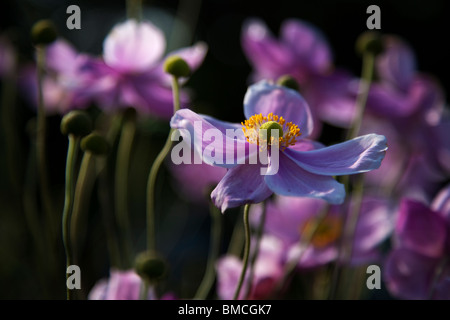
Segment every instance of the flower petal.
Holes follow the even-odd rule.
[[[138,300],[139,298],[142,281],[140,277],[132,270],[121,271],[121,270],[112,269],[110,273],[110,278],[107,280],[102,280],[94,286],[89,295],[89,299],[96,300]]]
[[[362,202],[360,210],[360,215],[356,226],[353,244],[353,254],[358,255],[368,252],[377,246],[390,235],[394,228],[394,212],[387,201],[384,199],[372,197],[365,197]]]
[[[154,64],[161,58],[166,46],[164,35],[162,31],[150,22],[138,22],[134,20],[128,20],[123,23],[116,25],[108,35],[105,40],[103,46],[103,56],[106,64],[120,71],[130,72],[135,71],[142,71],[150,67]]]
[[[287,196],[310,197],[323,199],[333,204],[341,204],[344,200],[345,194],[345,190],[342,184],[339,183],[331,177],[315,174],[307,171],[298,166],[294,161],[281,152],[279,156],[279,169],[277,174],[273,175],[266,175],[264,179],[268,186],[274,193]]]
[[[266,117],[269,113],[283,117],[288,122],[292,122],[298,126],[303,137],[307,137],[312,132],[313,124],[311,113],[307,103],[297,91],[281,86],[272,84],[264,80],[249,87],[244,98],[244,113],[247,119],[256,114],[261,114]]]
[[[404,41],[399,38],[391,36],[387,36],[384,40],[384,44],[385,48],[383,53],[377,57],[376,65],[378,73],[381,79],[393,85],[401,90],[406,91],[410,84],[416,71],[416,61],[415,56],[412,50]]]
[[[268,201],[266,205],[265,232],[272,234],[283,240],[287,244],[293,244],[299,242],[301,228],[308,220],[314,218],[326,204],[324,200],[312,198],[294,197],[289,197],[277,195],[275,196],[273,201]],[[252,206],[251,211],[251,221],[253,225],[257,226],[261,215],[261,208],[258,206]]]
[[[46,64],[48,68],[56,72],[61,72],[65,73],[67,72],[71,72],[75,69],[76,65],[74,62],[76,61],[78,54],[73,46],[66,41],[61,39],[59,39],[49,45],[46,51]]]
[[[230,169],[211,194],[211,197],[216,206],[223,212],[227,209],[236,207],[250,203],[258,203],[264,200],[270,196],[273,192],[265,185],[264,178],[260,171],[261,165],[242,164]]]
[[[420,202],[413,200],[406,199],[401,202],[396,226],[396,230],[401,245],[408,249],[429,257],[438,257],[442,255],[445,247],[446,235],[446,223],[443,217],[436,213]]]
[[[172,128],[181,129],[180,132],[184,139],[188,139],[197,154],[202,156],[203,162],[211,165],[215,165],[227,168],[231,168],[239,164],[245,163],[246,159],[254,153],[258,151],[257,147],[251,149],[244,135],[241,124],[237,124],[220,121],[208,116],[198,114],[188,109],[178,110],[172,118],[170,123]]]
[[[294,150],[287,148],[284,153],[299,166],[308,171],[315,174],[332,176],[335,175],[341,175],[352,174],[370,171],[379,167],[387,149],[386,140],[384,136],[373,134],[369,134],[341,143],[320,149],[303,152]]]
[[[430,258],[404,248],[400,248],[392,251],[389,255],[383,269],[384,274],[383,278],[390,292],[395,296],[406,299],[426,299],[428,295],[433,273],[437,263],[436,259]]]
[[[306,22],[296,19],[290,19],[285,21],[281,27],[281,36],[283,43],[285,43],[292,49],[295,54],[296,61],[300,68],[306,70],[310,73],[322,73],[330,67],[332,63],[332,54],[329,46],[323,34],[314,26]]]
[[[349,73],[343,70],[338,70],[324,75],[318,75],[312,76],[306,85],[302,88],[302,92],[309,105],[314,106],[313,113],[317,115],[321,120],[339,127],[349,127],[355,115],[356,111],[355,105],[357,90],[357,79]]]
[[[291,50],[282,43],[275,39],[264,22],[258,19],[248,19],[243,26],[241,40],[243,49],[247,57],[255,70],[257,70],[256,80],[265,79],[275,80],[279,77],[290,72],[291,71],[294,60]]]
[[[450,185],[447,185],[446,187],[441,190],[433,200],[432,204],[431,205],[431,209],[435,211],[440,213],[443,217],[447,219],[447,220],[450,225]]]

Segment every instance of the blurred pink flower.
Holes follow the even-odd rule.
[[[394,248],[390,253],[385,263],[384,272],[384,279],[390,292],[395,296],[406,299],[450,299],[450,266],[449,262],[450,252],[450,186],[448,186],[436,196],[431,205],[415,200],[406,198],[401,202],[394,234],[395,238]]]
[[[172,77],[163,71],[163,63],[168,56],[177,55],[183,58],[189,64],[192,73],[202,64],[208,48],[204,42],[198,42],[194,46],[181,49],[170,53],[163,57],[166,46],[165,38],[161,30],[148,21],[140,22],[133,20],[128,20],[115,26],[105,39],[103,45],[103,54],[102,59],[92,59],[87,67],[94,76],[95,80],[87,90],[104,110],[110,110],[118,108],[132,106],[139,112],[167,119],[173,115],[173,99],[170,83]],[[186,91],[181,91],[182,105],[186,105],[188,98]]]

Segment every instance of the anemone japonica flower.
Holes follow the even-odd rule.
[[[249,87],[244,99],[244,113],[247,119],[239,125],[220,121],[204,115],[200,115],[188,109],[179,110],[171,119],[171,127],[178,129],[184,140],[190,141],[195,151],[205,163],[228,168],[227,173],[211,194],[213,201],[223,212],[228,208],[236,207],[244,204],[261,202],[274,193],[281,195],[320,198],[334,204],[342,203],[345,197],[344,186],[336,181],[333,176],[353,174],[370,171],[379,167],[387,149],[385,136],[370,134],[328,147],[323,147],[307,138],[313,130],[311,114],[307,103],[297,91],[265,81],[261,81]],[[266,172],[260,167],[268,163]],[[213,137],[215,142],[210,142]]]
[[[268,235],[262,237],[258,252],[258,256],[255,262],[252,281],[248,296],[245,296],[249,283],[250,272],[248,269],[244,279],[243,286],[246,290],[241,290],[238,299],[269,299],[273,293],[274,288],[281,279],[283,275],[284,258],[283,245],[282,241],[272,236]],[[216,265],[217,275],[217,292],[219,299],[229,300],[232,299],[242,270],[242,261],[237,257],[233,255],[225,255],[219,259]]]
[[[411,187],[423,189],[428,194],[436,193],[436,187],[450,176],[450,141],[448,133],[450,129],[450,118],[444,109],[444,95],[437,81],[430,76],[418,72],[416,66],[416,59],[412,48],[400,38],[393,36],[385,36],[384,41],[385,51],[376,58],[376,71],[379,79],[370,87],[367,109],[362,127],[362,132],[382,132],[389,139],[393,152],[388,155],[379,170],[369,173],[368,180],[386,186],[397,184],[404,195]]]
[[[384,270],[384,280],[389,290],[394,296],[405,299],[450,299],[450,266],[449,262],[450,252],[450,186],[446,186],[434,199],[430,205],[410,198],[404,198],[400,205],[394,235],[394,248],[390,253],[385,263]]]
[[[346,205],[345,207],[334,205],[327,207],[327,203],[320,199],[277,196],[267,202],[264,234],[275,237],[281,241],[283,245],[280,250],[284,253],[284,261],[298,260],[298,268],[310,268],[317,267],[338,259],[340,240],[343,235],[346,217],[350,211],[350,206]],[[381,256],[378,247],[392,232],[394,222],[393,208],[386,199],[368,196],[363,199],[352,243],[352,255],[349,263],[355,265],[365,263],[380,261]],[[327,214],[316,231],[308,247],[300,247],[300,240],[303,235],[313,224],[322,210],[327,210]],[[256,226],[260,223],[262,209],[260,205],[251,207],[251,223]],[[298,256],[302,250],[301,258]]]
[[[358,84],[357,79],[348,72],[342,69],[334,69],[331,49],[324,35],[314,26],[304,21],[297,19],[289,19],[283,22],[280,29],[280,38],[276,39],[263,21],[256,19],[248,19],[243,26],[241,39],[243,50],[254,70],[252,77],[254,81],[265,79],[277,80],[281,76],[288,74],[295,78],[299,82],[301,92],[310,105],[314,107],[312,110],[315,123],[314,137],[320,132],[320,120],[339,126],[349,126],[354,116],[355,110],[355,101]]]
[[[122,107],[132,106],[139,112],[162,118],[170,118],[173,114],[173,99],[170,85],[171,77],[163,71],[164,55],[166,44],[165,39],[162,31],[148,21],[140,22],[133,20],[128,20],[115,26],[105,39],[103,45],[103,54],[102,59],[92,60],[89,66],[90,72],[94,74],[96,80],[89,89],[90,93],[95,95],[96,100],[104,110],[109,110]],[[203,61],[207,51],[206,43],[199,42],[193,46],[177,50],[166,56],[177,55],[184,59],[189,65],[191,72],[196,70]],[[182,105],[186,104],[188,99],[187,94],[183,91],[181,95]]]
[[[88,295],[88,300],[139,300],[142,283],[143,283],[141,277],[133,270],[125,270],[111,269],[109,278],[98,281],[91,290]],[[175,298],[172,294],[167,294],[162,297],[162,300],[171,300]],[[155,299],[155,295],[149,290],[147,297],[151,300]]]
[[[86,54],[78,52],[70,43],[63,39],[58,39],[47,47],[45,63],[46,71],[43,81],[43,87],[44,105],[45,109],[48,114],[64,114],[71,110],[86,108],[93,99],[90,87],[95,81],[93,74],[85,67],[92,58]],[[36,65],[27,65],[21,71],[19,82],[22,89],[26,92],[26,96],[31,104],[36,107],[38,99],[38,91],[36,69]]]

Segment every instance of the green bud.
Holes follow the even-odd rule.
[[[135,269],[138,274],[143,278],[149,281],[155,281],[159,280],[165,276],[167,272],[167,265],[165,261],[154,254],[149,252],[142,252],[136,257],[135,264]]]
[[[86,152],[90,152],[95,155],[105,155],[109,152],[110,148],[109,144],[105,138],[101,135],[99,133],[93,132],[82,138],[80,145],[81,149]]]
[[[52,21],[48,20],[40,20],[34,24],[31,30],[31,35],[32,41],[34,45],[46,45],[50,44],[56,40],[57,39],[57,35],[56,28]]]
[[[189,76],[191,71],[189,66],[186,62],[185,60],[178,56],[174,55],[170,56],[165,60],[164,65],[164,71],[178,78],[181,77],[187,77]]]
[[[377,55],[383,52],[383,45],[382,41],[381,36],[378,32],[372,31],[366,31],[359,36],[356,42],[356,49],[357,53],[361,55],[366,52],[373,53],[371,54]]]
[[[279,77],[277,81],[277,84],[294,90],[299,91],[299,85],[298,83],[292,76],[288,75],[284,75],[280,77]]]
[[[272,130],[278,130],[278,138],[283,137],[283,132],[282,127],[278,122],[274,121],[269,121],[263,124],[262,124],[259,130],[259,137],[260,141],[268,141],[269,144],[271,144],[272,132]],[[267,140],[265,140],[264,133],[267,132],[267,137],[266,135]]]
[[[72,134],[76,136],[82,137],[88,134],[92,131],[92,122],[86,111],[74,110],[63,116],[60,127],[62,134],[67,135]]]

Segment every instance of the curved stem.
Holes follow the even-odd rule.
[[[155,214],[154,201],[155,187],[157,175],[160,167],[170,150],[172,145],[172,141],[171,136],[175,129],[171,129],[168,136],[164,146],[158,155],[155,159],[150,170],[147,183],[147,249],[150,251],[156,252],[156,243],[155,220]],[[174,109],[174,113],[180,109],[179,89],[179,85],[177,77],[173,77],[172,82],[173,97]]]
[[[64,246],[66,254],[66,270],[72,263],[72,254],[70,240],[70,223],[71,211],[73,203],[74,184],[73,183],[74,172],[76,161],[77,149],[79,138],[74,136],[71,133],[69,136],[69,142],[66,162],[65,185],[65,194],[64,207],[62,221],[62,231]],[[67,300],[70,300],[72,297],[71,291],[66,285],[67,289]],[[66,274],[66,281],[68,277],[68,274]]]
[[[215,279],[215,271],[214,267],[219,255],[220,246],[221,230],[221,214],[216,206],[212,203],[210,203],[210,213],[212,222],[211,226],[210,245],[209,255],[205,272],[203,279],[194,297],[195,300],[202,299],[206,299]]]
[[[131,151],[136,129],[134,119],[128,119],[124,116],[124,121],[118,147],[115,174],[115,198],[116,218],[122,238],[122,251],[124,259],[123,264],[123,268],[127,268],[131,265],[132,253],[131,255],[132,248],[131,231],[128,208],[128,176]]]
[[[363,55],[363,60],[362,71],[361,75],[362,77],[359,84],[359,93],[357,97],[356,104],[356,117],[353,121],[352,127],[350,129],[347,136],[347,140],[355,138],[359,133],[363,118],[366,106],[374,71],[375,55],[369,52],[365,52]]]
[[[70,233],[73,257],[73,260],[75,264],[77,263],[78,251],[83,239],[83,228],[80,226],[85,226],[88,208],[87,207],[95,178],[94,171],[95,163],[95,159],[91,152],[85,152],[82,159],[74,193],[74,200],[72,213],[70,227]]]
[[[251,240],[250,233],[249,218],[249,214],[250,204],[246,204],[244,208],[243,218],[245,233],[245,243],[243,261],[243,265],[241,274],[238,283],[236,290],[233,297],[233,300],[237,300],[244,281],[245,276],[249,259],[250,246]]]
[[[256,234],[256,244],[254,248],[254,252],[253,254],[250,262],[249,275],[248,284],[247,282],[246,290],[244,296],[247,300],[249,296],[251,291],[254,275],[254,269],[255,265],[259,252],[260,244],[265,224],[266,212],[266,204],[264,201],[262,204],[262,212],[259,225]]]

